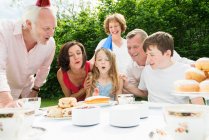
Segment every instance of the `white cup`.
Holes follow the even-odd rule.
[[[133,127],[139,125],[140,119],[140,114],[138,109],[140,108],[134,104],[126,104],[124,105],[119,105],[111,107],[110,111],[109,112],[109,121],[110,125],[118,127]]]
[[[118,100],[118,103],[121,104],[133,104],[135,100],[135,99],[133,94],[118,94],[117,96]]]
[[[21,101],[20,102],[22,103],[22,107],[25,108],[35,108],[33,109],[38,110],[40,108],[41,104],[41,97],[32,97],[28,98],[24,98],[20,99]]]
[[[21,140],[24,136],[29,128],[31,128],[34,118],[34,112],[36,112],[32,109],[13,108],[2,108],[4,109],[0,109],[0,139],[7,140]]]
[[[72,108],[72,124],[79,126],[88,126],[95,125],[100,123],[100,108],[99,106],[95,106],[91,105],[93,106],[84,106],[76,107]]]
[[[208,116],[208,110],[209,108],[207,108],[204,106],[188,104],[186,105],[176,105],[168,106],[164,107],[164,113],[165,121],[167,125],[167,129],[169,134],[176,140],[205,140],[206,136],[207,136],[208,126],[207,127],[209,119],[207,116]]]
[[[149,115],[149,108],[148,104],[140,102],[135,102],[135,106],[139,107],[138,108],[138,110],[140,114],[140,118],[147,118]]]

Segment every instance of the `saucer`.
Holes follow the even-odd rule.
[[[22,137],[20,140],[39,140],[39,139],[46,131],[46,129],[42,127],[38,127],[34,126],[32,127],[27,131],[27,135]]]

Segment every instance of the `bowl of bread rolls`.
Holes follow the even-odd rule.
[[[58,102],[58,105],[56,106],[50,107],[47,109],[47,113],[46,115],[48,118],[61,119],[71,118],[72,116],[72,108],[76,106],[77,106],[77,102],[76,98],[72,97],[63,97],[65,98],[60,98]]]
[[[175,81],[174,86],[175,86],[175,90],[176,92],[187,93],[208,93],[209,95],[209,58],[203,57],[205,58],[199,58],[195,63],[195,67],[193,68],[188,69],[185,73],[185,79],[181,80],[179,80]]]

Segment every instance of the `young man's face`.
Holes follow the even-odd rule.
[[[169,63],[171,59],[171,54],[170,56],[171,52],[172,51],[168,50],[163,54],[162,53],[157,47],[156,45],[151,45],[150,44],[149,49],[146,50],[147,59],[148,65],[149,63],[153,70],[154,69],[162,69],[167,67],[170,63]]]

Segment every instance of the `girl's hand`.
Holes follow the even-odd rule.
[[[94,88],[93,96],[98,96],[99,94],[99,89],[98,88]]]

